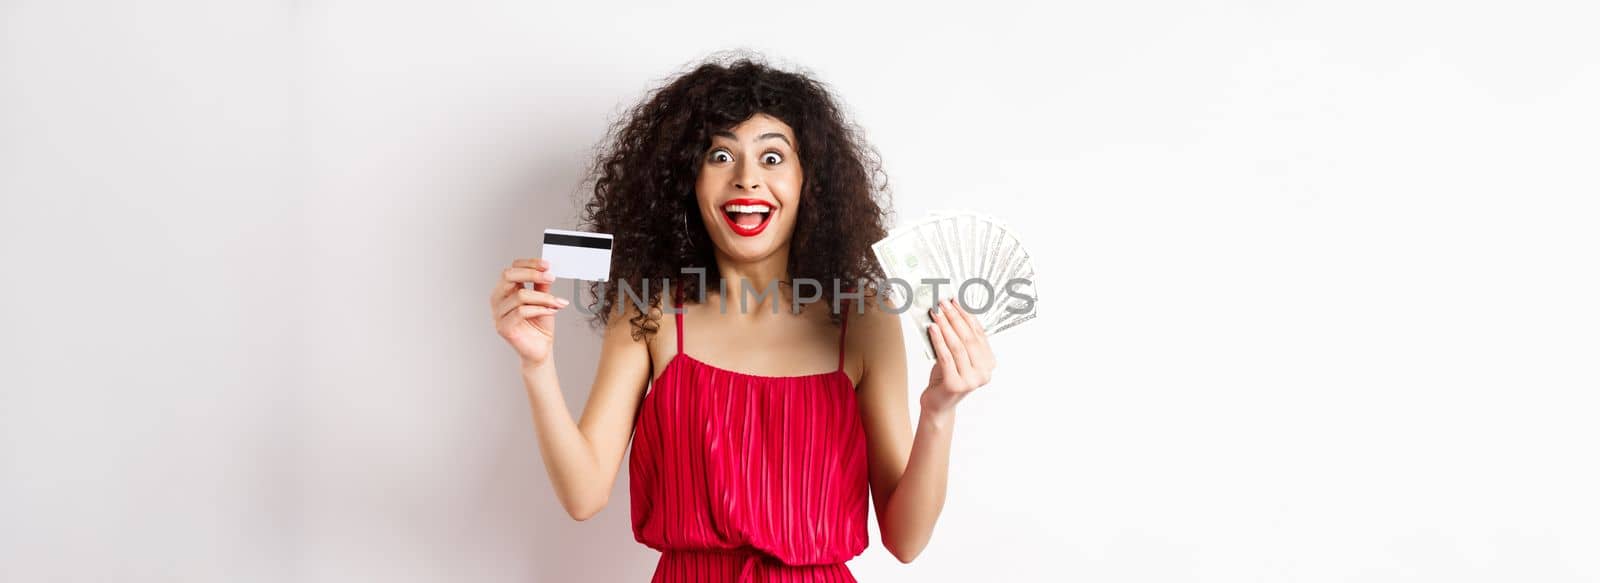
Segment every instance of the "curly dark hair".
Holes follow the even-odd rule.
[[[623,281],[637,292],[649,281],[648,310],[631,317],[635,340],[657,332],[663,280],[680,287],[687,301],[702,296],[700,276],[681,272],[685,268],[705,268],[706,283],[716,287],[718,274],[713,243],[699,213],[695,184],[713,132],[726,130],[761,112],[787,123],[796,133],[797,154],[803,162],[803,193],[787,264],[790,278],[813,278],[822,284],[822,300],[834,305],[834,280],[848,291],[863,282],[869,298],[885,278],[869,247],[887,234],[884,225],[889,213],[887,182],[878,152],[866,143],[860,128],[847,120],[826,86],[804,73],[781,71],[750,55],[712,56],[654,89],[612,125],[592,164],[583,190],[593,190],[582,210],[582,229],[613,234],[615,247],[609,285],[590,283],[592,326],[603,327],[613,316],[627,312],[615,305]],[[841,315],[829,309],[830,319],[837,324]]]

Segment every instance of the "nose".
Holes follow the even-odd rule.
[[[735,176],[735,181],[734,186],[739,189],[743,190],[747,189],[752,191],[760,187],[760,177],[759,170],[753,162],[748,159],[739,163]]]

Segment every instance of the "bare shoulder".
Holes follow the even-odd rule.
[[[847,359],[855,364],[859,372],[855,377],[861,379],[870,376],[875,369],[897,366],[904,369],[904,341],[902,335],[900,317],[889,300],[868,289],[864,300],[852,300],[848,306],[841,306],[847,313],[848,319],[846,332]]]
[[[846,306],[840,307],[848,312],[849,321],[846,335],[852,338],[875,338],[888,332],[899,333],[899,315],[889,303],[888,299],[883,298],[876,292],[868,290],[864,300],[853,300]]]
[[[676,348],[673,340],[676,334],[675,320],[664,310],[672,304],[665,294],[660,294],[656,305],[644,306],[645,311],[631,299],[621,302],[616,309],[620,312],[613,315],[609,322],[607,336],[616,336],[620,344],[624,339],[633,346],[633,350],[641,352],[649,370],[649,378],[654,380],[667,361],[675,355]],[[634,322],[639,322],[640,327],[635,327]]]
[[[640,337],[634,328],[633,323],[642,313],[632,301],[615,302],[611,307],[611,312],[606,320],[605,331],[608,343],[614,338],[619,342],[625,338],[630,343],[636,343],[642,345],[648,344],[649,334]]]

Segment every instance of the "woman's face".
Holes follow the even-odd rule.
[[[758,113],[728,131],[714,134],[702,159],[696,186],[696,192],[702,218],[716,247],[734,261],[752,261],[764,259],[787,244],[794,230],[803,183],[803,172],[796,151],[796,136],[791,127],[777,118]]]

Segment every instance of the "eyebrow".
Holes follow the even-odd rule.
[[[763,133],[755,139],[758,140],[777,138],[782,140],[792,148],[794,146],[784,134],[775,132]],[[725,130],[716,132],[712,135],[719,137],[724,137],[732,140],[737,141],[737,136],[731,132]]]

